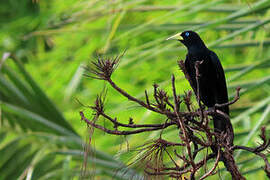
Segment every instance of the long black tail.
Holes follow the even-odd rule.
[[[220,116],[213,116],[214,128],[215,132],[220,132],[218,133],[225,132],[226,132],[226,130],[227,124],[225,119],[224,121],[224,118]]]
[[[228,124],[232,124],[228,122],[227,121],[223,116],[213,116],[214,126],[215,131],[218,132],[222,132],[226,131],[226,129],[228,125]],[[227,114],[229,117],[229,108],[227,105],[226,107],[218,108],[218,110],[222,111],[222,112]]]
[[[217,115],[213,116],[214,126],[215,133],[216,132],[229,134],[229,136],[231,136],[228,140],[229,144],[233,145],[233,129],[232,125],[230,121],[230,117],[229,119],[226,119],[224,116]],[[222,112],[227,114],[229,118],[229,109],[228,107],[224,107],[217,110],[223,111]]]

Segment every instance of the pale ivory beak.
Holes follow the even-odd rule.
[[[178,40],[183,40],[183,36],[182,38],[181,33],[178,33],[166,39],[167,40],[173,40],[171,39]]]

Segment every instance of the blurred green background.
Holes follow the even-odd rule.
[[[87,168],[83,170],[84,146],[89,140],[89,130],[84,122],[80,121],[79,111],[84,111],[88,118],[92,118],[92,112],[87,106],[92,105],[98,93],[107,88],[106,112],[122,122],[128,122],[129,117],[133,117],[134,121],[138,123],[164,122],[164,118],[141,108],[122,97],[102,81],[94,80],[84,76],[84,67],[99,54],[104,54],[109,57],[117,55],[127,50],[112,78],[121,87],[138,98],[144,98],[144,88],[152,93],[152,85],[156,83],[170,92],[170,77],[173,72],[177,78],[177,89],[180,94],[191,89],[178,68],[176,61],[185,58],[186,50],[177,41],[164,41],[171,35],[186,30],[196,30],[209,47],[217,53],[225,69],[230,98],[234,97],[236,86],[242,87],[240,100],[231,107],[231,115],[236,135],[235,144],[255,146],[261,141],[258,136],[261,125],[266,125],[269,131],[270,93],[270,0],[247,1],[239,0],[234,1],[222,0],[211,1],[201,0],[166,0],[162,1],[154,0],[111,0],[107,1],[91,0],[27,0],[21,1],[7,0],[0,2],[0,53],[1,57],[0,74],[0,179],[79,179],[83,171],[87,178],[106,179],[138,179],[139,170],[120,172],[119,167],[132,161],[132,157],[126,154],[127,149],[136,147],[145,141],[158,138],[159,132],[123,137],[106,135],[98,130],[94,131],[91,144],[97,151],[87,150],[89,158]],[[249,179],[267,179],[261,167],[263,162],[252,155],[240,152],[235,156],[241,172]],[[164,137],[178,141],[176,128],[166,131]],[[220,173],[208,179],[216,179],[230,177],[224,171],[222,163],[219,163]],[[100,118],[99,123],[112,127]]]

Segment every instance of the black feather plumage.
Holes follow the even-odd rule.
[[[212,107],[216,104],[222,104],[228,102],[228,96],[226,83],[224,71],[222,67],[221,63],[217,55],[213,51],[209,50],[201,39],[198,34],[192,31],[186,31],[180,34],[182,38],[180,41],[187,47],[188,51],[185,62],[185,66],[186,70],[190,77],[194,88],[195,94],[197,94],[196,74],[195,65],[195,61],[203,61],[199,68],[200,76],[199,80],[200,94],[200,99],[208,108]],[[226,130],[227,125],[224,119],[216,116],[217,117],[213,117],[215,131],[221,131],[221,132]],[[228,115],[229,115],[229,107],[227,106],[219,109],[220,110]]]

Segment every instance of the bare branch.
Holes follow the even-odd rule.
[[[178,65],[183,72],[190,85],[195,93],[199,108],[195,109],[191,101],[192,91],[188,91],[182,99],[177,95],[174,74],[171,78],[172,94],[171,95],[154,83],[154,101],[150,102],[148,92],[144,90],[145,100],[141,100],[131,95],[126,91],[118,86],[111,78],[112,74],[117,67],[121,56],[104,59],[99,57],[96,61],[92,63],[92,67],[87,67],[91,77],[106,81],[120,94],[141,107],[159,114],[164,120],[161,124],[138,124],[130,117],[127,123],[122,123],[105,112],[104,103],[104,96],[97,96],[94,106],[90,106],[94,111],[94,120],[87,119],[81,111],[80,114],[81,118],[88,126],[99,129],[109,134],[120,135],[129,135],[160,130],[159,134],[159,138],[143,145],[139,150],[142,155],[135,161],[129,164],[130,166],[138,164],[138,166],[144,168],[144,172],[148,175],[159,176],[166,176],[178,179],[189,174],[191,180],[195,179],[199,170],[207,165],[208,161],[215,158],[214,166],[208,171],[201,175],[200,179],[205,179],[210,176],[215,174],[219,161],[223,162],[228,172],[232,175],[232,179],[245,179],[242,175],[238,168],[233,155],[234,151],[241,149],[253,153],[263,159],[265,165],[264,170],[268,177],[270,177],[270,165],[266,155],[262,152],[270,146],[270,140],[266,136],[265,127],[262,128],[260,136],[263,142],[259,146],[254,148],[243,146],[233,145],[234,134],[232,125],[230,121],[230,116],[218,109],[236,103],[240,97],[240,88],[236,88],[236,94],[233,100],[227,103],[219,104],[215,104],[214,108],[205,109],[201,102],[200,85],[200,66],[203,62],[195,62],[196,84],[193,84],[186,70],[184,61],[178,61]],[[179,142],[171,142],[162,138],[164,129],[173,125],[177,128],[179,136]],[[216,132],[213,128],[209,126],[209,122],[213,116],[221,118],[226,124],[226,132]],[[96,123],[99,117],[102,117],[113,124],[114,131]],[[212,153],[202,158],[202,150],[212,150]],[[167,162],[162,162],[165,154],[173,167],[167,167]],[[131,128],[134,130],[119,130],[119,128]],[[181,109],[184,104],[187,110],[186,112]],[[178,154],[179,146],[183,152]],[[176,161],[181,160],[181,165]],[[173,99],[173,103],[170,103],[171,99]]]
[[[169,125],[159,127],[151,128],[140,129],[132,131],[122,131],[114,130],[110,130],[91,121],[86,118],[85,117],[83,113],[84,112],[80,112],[81,118],[83,120],[89,125],[90,125],[105,132],[109,134],[120,135],[127,135],[136,134],[149,131],[154,131],[162,129],[168,127]]]
[[[219,148],[218,150],[216,160],[214,165],[209,172],[208,172],[201,177],[200,180],[202,180],[208,177],[209,176],[211,176],[214,172],[215,171],[220,159],[220,153],[221,155],[220,150]]]
[[[135,102],[147,109],[158,113],[167,115],[171,115],[171,113],[170,112],[165,110],[166,111],[162,111],[154,107],[144,103],[144,102],[130,95],[122,89],[119,87],[109,78],[108,80],[107,78],[107,80],[113,88],[119,92],[121,94],[130,100]]]
[[[236,94],[233,100],[229,102],[221,104],[215,104],[215,108],[219,108],[231,105],[238,101],[240,97],[240,93],[241,87],[237,87],[236,90]]]
[[[103,112],[101,113],[100,114],[100,115],[111,121],[113,123],[117,125],[118,126],[126,127],[131,128],[138,128],[153,127],[157,127],[162,128],[170,126],[176,124],[173,122],[166,123],[160,124],[129,124],[131,123],[127,124],[124,124],[117,121],[116,118],[114,119],[107,115]]]
[[[187,149],[190,160],[190,162],[193,168],[194,171],[195,169],[195,164],[193,160],[193,157],[191,152],[190,141],[188,137],[184,123],[182,118],[180,117],[179,112],[179,105],[180,103],[178,98],[176,94],[175,82],[175,78],[173,74],[172,76],[172,88],[174,100],[174,110],[176,115],[181,129],[183,134],[184,134],[184,136],[183,141],[185,142]]]
[[[270,139],[267,139],[266,136],[265,131],[265,127],[262,127],[261,130],[261,134],[260,136],[263,141],[263,143],[257,147],[253,148],[251,148],[249,147],[236,145],[231,148],[233,150],[238,150],[240,149],[248,151],[254,153],[259,153],[267,149],[270,145]]]
[[[197,92],[196,96],[197,102],[199,106],[200,111],[200,115],[201,123],[203,123],[204,116],[203,109],[204,109],[201,103],[200,90],[200,85],[199,80],[200,76],[199,67],[204,61],[196,61],[195,65],[196,79],[196,94]]]
[[[150,102],[148,97],[147,90],[145,90],[145,96],[147,105],[150,106]]]

